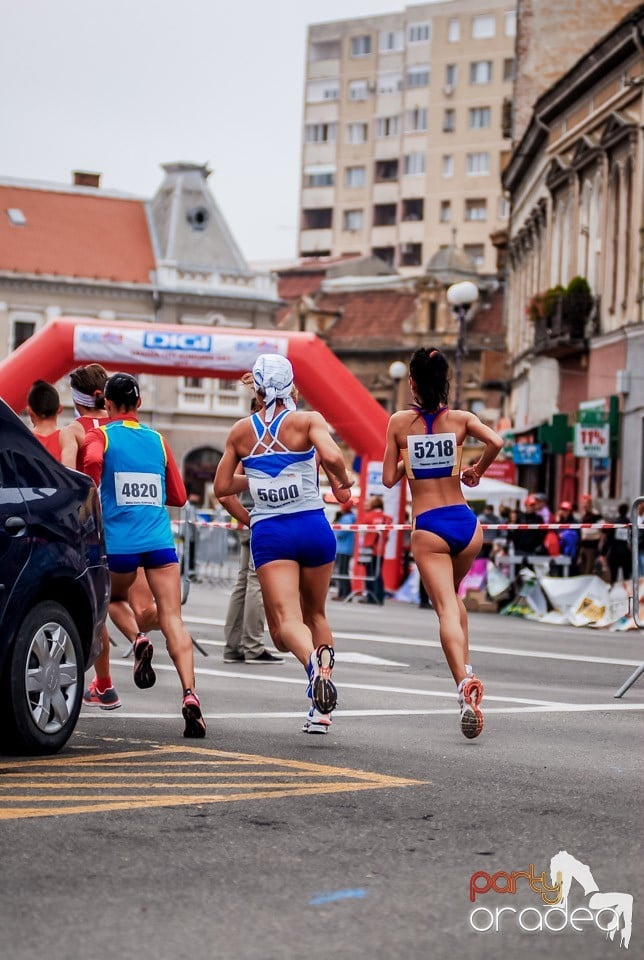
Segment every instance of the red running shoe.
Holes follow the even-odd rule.
[[[473,676],[468,676],[458,685],[458,695],[460,711],[460,719],[461,731],[466,738],[473,739],[481,734],[484,723],[484,718],[480,706],[484,691],[483,683],[477,678]]]
[[[105,710],[112,710],[121,707],[121,701],[114,687],[112,686],[108,688],[103,692],[99,692],[97,688],[97,682],[95,678],[84,692],[83,697],[83,703],[89,706],[97,706]]]
[[[206,724],[201,712],[199,697],[189,689],[185,691],[183,699],[182,714],[185,721],[185,727],[183,736],[187,738],[204,738],[206,734]]]

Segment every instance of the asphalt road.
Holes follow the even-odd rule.
[[[335,673],[341,699],[330,735],[315,738],[300,733],[306,707],[303,670],[292,658],[274,666],[222,664],[222,630],[227,591],[206,584],[193,587],[184,611],[189,628],[209,655],[196,654],[197,681],[209,727],[206,741],[183,740],[178,681],[160,642],[156,644],[157,685],[149,692],[135,689],[123,643],[115,651],[113,673],[124,707],[114,712],[85,709],[67,750],[48,760],[0,759],[1,955],[20,960],[115,956],[145,960],[287,960],[312,956],[380,960],[502,957],[604,958],[619,954],[620,932],[609,941],[601,930],[616,915],[589,909],[593,890],[621,895],[605,901],[622,904],[634,896],[632,935],[626,956],[644,957],[641,805],[644,678],[620,701],[613,694],[644,656],[644,635],[547,626],[488,614],[471,614],[472,661],[486,685],[486,727],[479,741],[466,741],[459,732],[454,689],[441,653],[434,613],[388,601],[384,608],[328,603],[339,653]],[[515,871],[549,879],[550,860],[561,850],[573,875],[566,914],[547,915],[538,880],[514,877],[515,893],[507,892]]]

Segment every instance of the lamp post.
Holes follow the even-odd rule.
[[[458,409],[461,403],[462,359],[465,351],[465,321],[467,313],[471,306],[478,298],[479,292],[477,286],[470,281],[462,281],[449,286],[446,294],[447,300],[457,317],[458,321],[458,331],[455,358],[455,395],[454,406]]]
[[[397,360],[390,364],[388,372],[392,382],[392,388],[391,411],[393,413],[397,411],[398,403],[399,383],[404,378],[407,373],[407,366],[403,361]]]

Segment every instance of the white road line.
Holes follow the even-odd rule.
[[[636,660],[567,654],[545,651],[524,650],[518,649],[475,644],[470,644],[470,652],[566,661],[621,666],[639,666],[642,661]],[[377,635],[368,633],[346,632],[334,631],[334,638],[346,640],[359,640],[377,643],[385,643],[402,646],[410,646],[441,649],[440,641],[415,639],[389,635]],[[184,623],[197,623],[202,625],[223,626],[225,621],[211,618],[184,617]],[[218,645],[222,641],[204,641]]]
[[[453,687],[448,691],[440,691],[384,685],[342,682],[337,684],[339,690],[353,689],[384,693],[389,693],[430,697],[441,697],[455,700],[455,691]],[[303,677],[294,677],[260,676],[254,673],[220,670],[197,667],[194,672],[199,676],[207,676],[231,678],[272,683],[304,685]],[[486,701],[493,701],[543,706],[558,706],[555,701],[486,695]],[[163,671],[174,672],[174,665],[155,665],[156,672]],[[124,662],[112,661],[112,666],[116,665],[125,666],[131,668],[131,664]]]
[[[488,707],[484,714],[513,714],[595,712],[623,712],[644,711],[644,704],[614,703],[604,704],[556,704],[540,706],[508,707]],[[350,718],[357,719],[379,717],[456,715],[456,709],[452,708],[420,709],[336,710],[333,715],[337,720]],[[236,720],[303,719],[305,711],[293,711],[254,713],[203,713],[206,720]],[[119,710],[110,713],[111,718],[132,719],[180,719],[181,713],[137,712]],[[80,719],[92,718],[105,719],[104,712],[90,708],[81,712]]]

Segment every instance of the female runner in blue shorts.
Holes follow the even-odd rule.
[[[326,422],[318,412],[296,411],[292,395],[294,391],[292,364],[283,356],[266,354],[259,356],[253,368],[253,382],[262,410],[238,422],[231,430],[215,478],[214,489],[217,499],[225,499],[227,508],[241,522],[251,526],[250,547],[261,587],[272,639],[278,649],[292,652],[306,669],[312,705],[303,728],[306,733],[327,733],[337,700],[336,689],[330,677],[334,662],[333,639],[324,608],[334,566],[336,540],[325,514],[319,489],[318,462],[324,467],[338,502],[349,500],[351,484],[341,451],[330,436]],[[248,488],[255,503],[249,513],[233,495]]]
[[[411,410],[395,412],[389,421],[383,467],[383,483],[391,488],[406,475],[409,481],[412,501],[412,552],[424,585],[439,619],[441,644],[457,687],[462,732],[469,739],[477,737],[484,726],[480,705],[483,694],[483,683],[474,676],[469,661],[467,609],[456,591],[481,549],[482,532],[477,519],[463,497],[461,482],[474,488],[503,446],[502,439],[469,411],[448,409],[447,402],[449,388],[447,360],[439,350],[421,348],[412,355],[409,380],[415,403]],[[467,435],[479,440],[486,445],[476,463],[461,471],[462,446]]]

